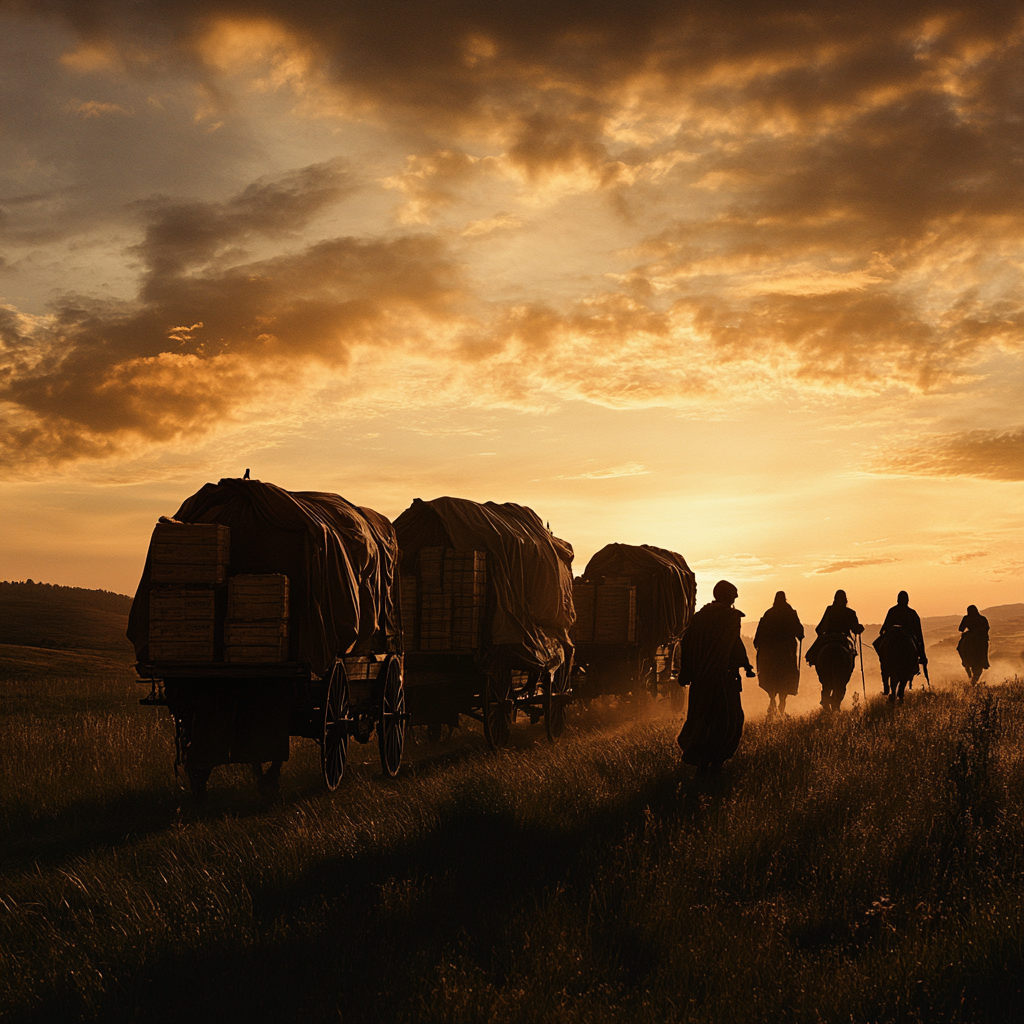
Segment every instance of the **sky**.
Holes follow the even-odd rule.
[[[720,577],[737,583],[740,607],[756,619],[780,588],[809,622],[842,586],[864,621],[878,621],[901,588],[924,616],[1024,600],[1024,286],[1024,10],[1001,2],[707,2],[291,0],[0,0],[0,576],[134,592],[152,525],[207,481],[244,473],[296,490],[332,490],[394,518],[417,497],[453,496],[528,504],[576,549],[576,572],[606,542],[649,543],[681,552],[697,573],[700,604]]]

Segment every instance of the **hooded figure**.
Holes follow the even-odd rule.
[[[778,697],[778,712],[784,712],[787,697],[798,692],[799,676],[798,641],[804,639],[804,629],[797,613],[787,601],[783,590],[776,593],[773,606],[764,613],[758,625],[753,642],[757,653],[757,670],[759,686],[770,695],[769,716],[775,714]]]
[[[897,626],[908,630],[913,637],[918,648],[919,660],[923,663],[927,663],[921,621],[918,613],[909,606],[909,594],[905,591],[900,591],[897,596],[897,604],[889,609],[879,632],[880,637],[885,635],[888,631]]]
[[[853,670],[856,654],[853,637],[862,633],[864,628],[859,622],[856,612],[848,606],[845,590],[837,590],[832,604],[827,607],[816,629],[816,639],[805,655],[805,660],[815,668],[822,686],[821,705],[827,710],[839,710],[846,693],[846,687]]]
[[[971,682],[977,682],[984,670],[990,667],[988,659],[989,635],[989,623],[987,618],[981,614],[975,605],[970,605],[958,628],[961,634],[957,647],[963,665],[969,676]]]
[[[827,607],[816,629],[816,633],[819,637],[829,633],[836,633],[844,635],[849,639],[862,633],[864,628],[859,622],[856,612],[849,607],[846,592],[840,589],[835,592],[833,604]]]
[[[681,641],[680,685],[691,685],[687,717],[678,738],[685,763],[697,766],[700,776],[716,770],[736,752],[742,733],[744,718],[741,701],[740,667],[750,678],[754,675],[740,635],[743,613],[732,606],[739,593],[733,584],[723,580],[713,590],[714,600],[695,613]]]

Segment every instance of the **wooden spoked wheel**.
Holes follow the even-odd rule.
[[[553,673],[545,703],[545,729],[549,741],[554,742],[564,733],[567,719],[567,707],[570,698],[571,682],[571,662],[561,664]]]
[[[397,776],[403,755],[406,725],[405,698],[401,660],[397,656],[390,656],[382,669],[381,680],[380,718],[377,729],[379,752],[382,771],[385,776],[392,777]]]
[[[511,676],[509,672],[503,672],[500,681],[488,673],[485,683],[483,697],[483,727],[486,744],[492,749],[508,746],[512,713],[512,702],[510,698]]]
[[[337,661],[328,674],[321,742],[321,767],[326,786],[331,793],[336,790],[342,778],[347,760],[347,752],[351,727],[348,683],[343,662]]]

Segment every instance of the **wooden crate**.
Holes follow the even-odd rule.
[[[259,622],[228,619],[225,624],[225,643],[229,645],[236,644],[243,646],[276,645],[280,639],[285,638],[289,635],[287,620],[268,620]]]
[[[288,642],[286,637],[282,637],[274,644],[245,645],[238,643],[225,645],[225,660],[234,664],[277,664],[287,661],[288,649]]]
[[[479,647],[486,599],[486,552],[436,547],[420,548],[416,575],[407,574],[402,577],[402,609],[406,649],[432,651],[471,650]]]
[[[570,630],[570,636],[574,643],[593,642],[594,638],[595,613],[596,609],[596,586],[576,579],[573,584],[573,599],[576,617],[575,623]]]
[[[212,625],[216,617],[216,593],[213,587],[168,586],[151,587],[149,599],[149,609],[150,623],[185,621],[205,621]]]
[[[441,594],[443,590],[443,561],[444,549],[440,547],[420,548],[419,557],[419,578],[420,590],[422,594]]]
[[[636,617],[635,587],[605,584],[596,587],[594,630],[594,641],[600,643],[631,643],[635,641]]]
[[[411,573],[405,573],[400,576],[401,606],[401,618],[404,642],[407,649],[416,649],[416,638],[418,626],[418,583],[416,575]]]
[[[219,524],[158,523],[154,529],[150,549],[150,580],[155,584],[187,583],[222,584],[227,578],[230,549],[230,528]]]
[[[213,587],[188,587],[165,585],[153,587],[150,592],[148,645],[150,661],[214,661],[216,656],[217,610],[217,593]]]
[[[230,578],[228,585],[228,615],[225,622],[224,644],[225,658],[230,663],[266,664],[286,661],[288,656],[289,618],[289,579],[284,574],[240,574]]]
[[[215,661],[216,646],[212,641],[197,643],[165,639],[151,639],[148,646],[149,659],[154,662],[198,662],[205,663]]]
[[[451,650],[473,650],[480,646],[483,617],[486,601],[486,551],[445,549],[444,582],[445,590],[451,597]]]
[[[287,620],[289,616],[289,578],[282,574],[240,574],[230,578],[228,585],[228,619],[238,621]]]

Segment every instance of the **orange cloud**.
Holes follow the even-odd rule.
[[[891,454],[880,463],[878,468],[885,472],[944,477],[973,477],[1015,482],[1024,481],[1024,429],[1004,430],[977,429],[960,433],[941,435],[929,443]]]

